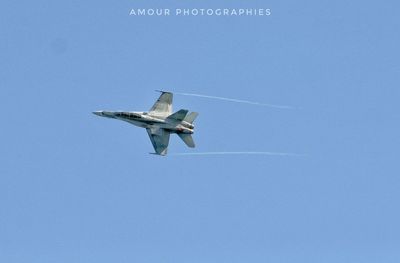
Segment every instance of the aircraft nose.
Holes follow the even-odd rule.
[[[103,114],[103,112],[101,111],[94,111],[93,114],[100,116],[104,115]]]

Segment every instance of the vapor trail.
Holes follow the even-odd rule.
[[[291,153],[271,152],[250,151],[224,151],[222,152],[203,152],[183,153],[173,153],[169,155],[173,155],[178,156],[197,155],[261,155],[280,156],[306,156],[302,154]]]
[[[231,98],[222,97],[214,96],[199,94],[189,93],[185,93],[175,92],[175,94],[177,94],[187,96],[199,97],[213,99],[228,101],[232,102],[249,104],[274,108],[285,109],[296,109],[295,107],[283,105],[279,105],[269,104],[257,102],[250,101],[237,99]]]

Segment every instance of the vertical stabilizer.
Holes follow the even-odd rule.
[[[185,121],[192,124],[198,115],[198,113],[196,112],[191,112],[190,114],[186,115],[186,117],[184,118],[184,122]]]
[[[169,116],[168,115],[168,119],[177,121],[181,121],[184,120],[188,112],[188,110],[182,109],[180,110]]]

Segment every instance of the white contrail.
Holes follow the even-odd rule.
[[[175,92],[175,94],[177,94],[186,96],[190,96],[206,98],[213,99],[228,101],[232,102],[249,104],[274,108],[285,109],[296,109],[295,107],[283,105],[278,105],[262,103],[244,100],[237,99],[231,98],[222,97],[214,96],[199,94],[189,93],[185,93]]]
[[[287,156],[306,156],[302,154],[291,153],[275,152],[270,152],[250,151],[222,151],[220,152],[203,152],[183,153],[173,153],[169,155],[173,155],[177,156],[196,155],[258,155]]]

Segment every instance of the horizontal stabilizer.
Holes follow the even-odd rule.
[[[191,112],[191,113],[187,115],[184,119],[184,121],[188,122],[189,123],[193,123],[196,118],[198,115],[198,113],[196,112]]]
[[[170,119],[180,121],[184,120],[188,112],[188,110],[182,109],[178,111],[169,116],[168,115],[168,119]]]
[[[195,144],[191,135],[190,134],[178,133],[178,135],[185,143],[188,147],[193,148],[195,147]]]

